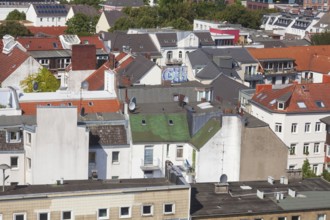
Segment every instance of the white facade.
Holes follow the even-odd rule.
[[[7,151],[9,152],[1,152],[0,154],[0,158],[1,164],[6,164],[12,167],[10,168],[5,170],[5,177],[9,176],[5,181],[5,185],[18,184],[23,185],[21,184],[26,184],[25,177],[24,172],[25,174],[26,166],[26,160],[23,152],[15,151],[11,151],[13,152]],[[1,185],[3,181],[2,169],[1,171],[0,179]],[[12,162],[13,160],[17,161],[17,165],[13,166]]]
[[[66,26],[66,15],[64,16],[52,16],[50,12],[47,16],[38,16],[33,5],[31,4],[26,13],[26,20],[30,21],[34,24],[32,25],[38,27],[43,26],[47,27],[56,26]]]
[[[298,114],[287,114],[271,113],[251,103],[251,114],[263,121],[269,124],[270,127],[275,133],[286,145],[289,149],[288,162],[288,169],[300,169],[302,166],[305,159],[308,159],[314,172],[318,175],[322,174],[325,155],[324,151],[325,139],[326,136],[325,125],[320,122],[319,119],[330,116],[330,113],[320,113]]]
[[[158,65],[154,65],[142,78],[138,84],[145,85],[161,85],[162,81],[161,73],[161,69]]]
[[[7,115],[5,116],[21,115],[22,113],[21,109],[20,109],[18,100],[16,90],[12,88],[0,88],[0,116]]]
[[[24,12],[25,14],[28,8],[28,5],[23,5],[7,6],[1,5],[0,10],[0,20],[5,20],[9,13],[15,10],[15,9],[19,11],[20,12]]]
[[[107,20],[104,12],[103,11],[96,25],[96,33],[102,32],[100,31],[109,32],[107,31],[111,28]],[[70,14],[70,11],[69,12]]]

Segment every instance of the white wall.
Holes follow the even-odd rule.
[[[0,8],[0,20],[5,20],[9,13],[15,10],[15,9],[19,11],[20,12],[24,12],[25,14],[28,8],[28,6],[18,5],[20,6],[15,6],[7,7],[2,5]]]
[[[156,65],[146,73],[140,81],[139,85],[140,84],[145,85],[160,85],[162,83],[161,78],[162,80],[161,74],[162,72],[159,66]]]
[[[100,17],[96,25],[96,33],[99,33],[101,31],[107,32],[110,27],[111,29],[110,25],[109,25],[104,12],[103,12]]]
[[[221,129],[200,149],[197,156],[198,160],[196,166],[196,182],[219,182],[220,177],[222,174],[226,174],[228,178],[228,181],[239,181],[240,163],[241,139],[241,130],[242,125],[241,121],[239,117],[232,115],[234,116],[223,116]]]
[[[5,171],[5,175],[8,176],[9,174],[9,178],[5,181],[5,185],[10,185],[11,182],[18,182],[18,184],[23,185],[21,184],[26,184],[25,181],[24,175],[26,166],[24,165],[26,164],[25,161],[24,152],[10,151],[12,152],[1,152],[0,157],[0,164],[6,164],[10,166],[11,162],[11,157],[18,157],[18,168],[14,168],[8,169]],[[3,174],[1,169],[0,178],[0,183],[2,186],[3,178]]]
[[[46,17],[37,17],[37,15],[34,8],[33,8],[32,4],[31,4],[27,11],[26,16],[26,20],[30,21],[32,22],[34,26],[67,26],[65,25],[66,21],[66,16],[62,16],[62,17],[57,16],[51,17],[52,16]]]
[[[89,134],[85,127],[77,126],[77,109],[74,107],[37,107],[37,114],[36,141],[31,147],[33,152],[32,159],[33,160],[32,167],[33,173],[32,178],[33,184],[52,184],[62,178],[70,180],[77,179],[88,179],[88,156]]]

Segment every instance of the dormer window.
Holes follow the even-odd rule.
[[[284,102],[278,102],[278,104],[277,108],[280,110],[284,110],[284,106],[285,106]]]
[[[142,119],[141,122],[142,125],[146,125],[146,120],[144,119]]]
[[[6,134],[6,142],[9,143],[17,143],[21,142],[21,135],[20,131],[7,131]]]
[[[317,107],[322,108],[326,107],[325,106],[323,102],[321,101],[317,101],[315,102],[317,106]]]

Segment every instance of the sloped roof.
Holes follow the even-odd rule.
[[[84,14],[88,16],[92,17],[96,16],[100,14],[101,13],[92,6],[86,5],[72,5],[71,7],[74,13],[75,14],[79,13]]]
[[[33,4],[33,6],[38,17],[66,17],[68,12],[68,8],[69,6],[57,4]]]
[[[88,126],[88,127],[90,131],[89,136],[89,144],[90,146],[94,146],[103,145],[103,146],[110,145],[127,145],[127,135],[125,127],[125,125],[111,125],[104,124],[100,125]]]
[[[326,12],[328,13],[324,13],[324,14],[320,19],[314,26],[315,27],[322,27],[324,25],[328,25],[324,28],[329,30],[330,28],[330,12]]]
[[[291,58],[295,60],[295,67],[297,71],[304,71],[308,70],[326,74],[330,71],[330,45],[323,45],[321,46],[302,46],[282,48],[264,48],[256,49],[248,48],[249,52],[255,59],[262,60],[278,58]]]
[[[103,42],[99,37],[100,36],[95,35],[93,36],[79,36],[79,38],[81,42],[81,44],[88,44],[95,45],[96,49],[101,49],[105,51],[105,48]]]
[[[105,2],[102,4],[105,5],[120,7],[139,7],[144,5],[144,4],[143,0],[109,0]]]
[[[13,49],[11,53],[7,54],[5,54],[1,52],[3,48],[3,43],[1,39],[0,44],[0,84],[9,76],[25,61],[29,58],[29,55],[25,52],[16,47]]]
[[[49,104],[52,106],[69,106],[69,103],[71,103],[71,106],[77,106],[77,112],[79,113],[80,109],[84,108],[84,110],[86,114],[90,113],[105,112],[118,112],[120,109],[120,104],[118,100],[116,99],[103,99],[85,100],[85,99],[81,101],[79,100],[53,101],[46,102],[48,101],[36,102],[20,102],[20,106],[24,115],[36,115],[36,110],[37,106],[46,106]]]
[[[104,88],[104,71],[109,69],[110,67],[110,63],[111,62],[107,61],[98,69],[91,74],[85,81],[87,81],[89,84],[89,89],[90,91],[97,90],[103,90]]]
[[[155,63],[149,60],[142,56],[137,56],[132,62],[128,64],[126,68],[121,68],[119,72],[118,72],[120,77],[124,76],[129,78],[131,83],[133,84],[137,82],[142,79],[142,78],[150,69],[156,65]],[[122,85],[121,80],[119,80],[121,85]]]
[[[55,50],[62,50],[63,48],[61,43],[58,37],[48,37],[50,38],[42,37],[41,38],[35,37],[20,37],[16,39],[20,44],[28,50],[26,51],[35,51]]]
[[[200,46],[214,46],[215,44],[215,43],[211,36],[210,32],[205,32],[195,31],[194,34],[199,38],[199,42]]]
[[[282,89],[263,89],[256,93],[252,98],[251,102],[267,110],[272,112],[283,113],[302,113],[325,112],[330,112],[330,83],[313,83],[311,84],[294,84],[290,86],[286,87]],[[277,100],[282,101],[286,101],[284,110],[277,109]]]
[[[199,149],[204,146],[207,142],[209,140],[220,130],[221,126],[220,122],[219,120],[215,118],[211,118],[195,135],[191,138],[190,143],[196,147],[198,149]]]
[[[36,36],[44,36],[46,35],[52,37],[57,37],[63,34],[65,34],[65,30],[68,28],[65,26],[60,26],[42,27],[30,26],[26,26],[31,32],[32,33]]]
[[[175,33],[156,33],[156,36],[158,40],[161,47],[176,47],[177,45],[177,34]]]
[[[235,60],[241,63],[255,63],[257,62],[254,57],[250,55],[249,51],[245,48],[216,48],[218,49],[212,48],[203,48],[202,50],[206,53],[213,56],[229,56],[233,58]]]
[[[198,49],[190,53],[188,53],[188,57],[191,64],[193,68],[196,66],[204,66],[212,60],[212,56],[209,55],[204,51],[200,49]]]
[[[196,77],[200,79],[212,80],[216,78],[220,73],[218,66],[212,61],[209,61],[206,65],[201,71],[196,74]]]
[[[112,27],[115,23],[120,17],[126,17],[126,13],[125,15],[122,11],[113,10],[111,11],[103,11],[104,14],[110,27]]]

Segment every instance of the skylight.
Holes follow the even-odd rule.
[[[274,99],[268,103],[271,105],[274,105],[276,103],[276,99]]]
[[[321,101],[317,101],[315,102],[318,107],[320,108],[324,108],[325,106],[323,102]]]
[[[265,99],[267,96],[268,95],[264,95],[259,99],[261,100]]]
[[[256,98],[260,98],[263,94],[264,93],[259,93],[261,94],[258,94]]]
[[[301,108],[307,108],[306,104],[303,102],[297,102],[298,107]]]

